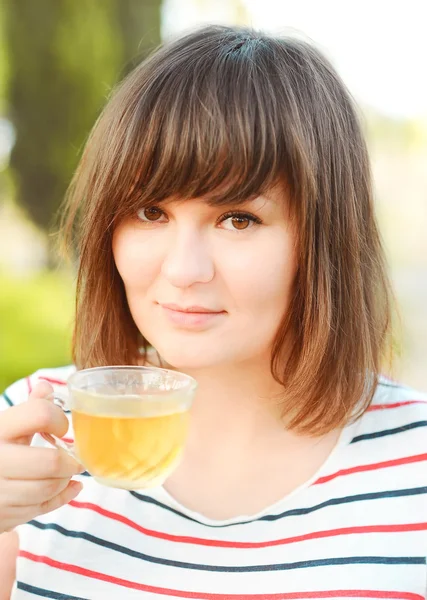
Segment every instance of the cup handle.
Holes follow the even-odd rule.
[[[76,455],[74,445],[73,443],[69,443],[62,440],[55,435],[44,432],[40,432],[41,437],[53,446],[64,450],[76,460],[80,462]],[[60,407],[64,411],[69,409],[66,398],[63,397],[56,391],[47,398],[53,401],[53,403]]]

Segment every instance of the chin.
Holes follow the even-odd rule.
[[[166,363],[165,367],[171,367],[177,370],[188,371],[204,369],[217,366],[229,360],[229,357],[225,357],[221,348],[214,348],[210,347],[206,348],[201,344],[193,343],[181,344],[165,343],[152,344],[162,358],[162,363]]]
[[[217,366],[225,362],[217,357],[212,357],[208,355],[195,352],[184,352],[180,351],[174,352],[166,349],[164,352],[159,352],[162,358],[165,362],[176,370],[187,371],[199,370]]]

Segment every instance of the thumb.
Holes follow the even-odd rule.
[[[39,399],[47,399],[53,401],[53,397],[54,391],[53,387],[46,381],[39,381],[34,387],[29,395],[28,401]]]
[[[0,416],[0,441],[5,441],[29,445],[35,433],[42,432],[47,432],[62,437],[68,429],[69,423],[62,409],[53,405],[53,388],[49,383],[42,381],[35,386],[29,396],[28,402],[21,403],[3,412]]]

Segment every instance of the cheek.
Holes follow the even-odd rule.
[[[252,271],[258,282],[254,287],[254,300],[251,304],[251,313],[248,317],[248,330],[250,322],[255,325],[252,335],[253,348],[257,347],[262,352],[270,352],[284,318],[288,312],[293,293],[297,269],[296,262],[296,254],[291,243],[276,246],[276,251],[279,247],[281,251],[272,253],[263,264],[258,263]]]
[[[151,254],[145,244],[141,243],[141,238],[133,229],[131,225],[119,227],[114,233],[112,246],[115,263],[118,271],[124,283],[128,298],[134,293],[146,290],[157,273],[158,269],[152,253]]]
[[[284,236],[281,230],[278,235],[272,235],[253,246],[253,252],[229,254],[225,271],[228,275],[228,288],[234,290],[233,295],[240,308],[251,314],[256,313],[257,319],[261,317],[277,319],[277,314],[283,315],[288,305],[296,272],[296,261],[292,238]]]

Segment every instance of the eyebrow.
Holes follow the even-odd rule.
[[[248,204],[252,204],[258,201],[262,198],[262,207],[266,204],[270,204],[274,203],[274,200],[263,194],[260,194],[253,197],[242,200],[237,202],[230,201],[223,204],[219,204],[214,200],[207,197],[200,199],[210,206],[217,207],[226,207],[240,205]]]

